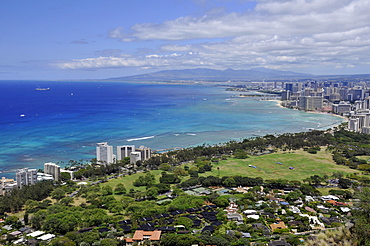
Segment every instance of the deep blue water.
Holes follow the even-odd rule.
[[[215,144],[257,135],[304,131],[310,128],[328,128],[343,121],[335,116],[307,113],[278,107],[275,101],[259,101],[254,98],[243,98],[235,97],[237,93],[225,91],[225,88],[198,85],[142,84],[103,82],[21,81],[0,81],[0,169],[5,177],[14,177],[15,170],[19,168],[43,168],[44,162],[67,162],[71,160],[90,160],[95,157],[95,143],[104,141],[114,146],[127,144],[144,145],[154,149],[191,146],[205,143]],[[49,87],[50,91],[34,91],[38,87]]]

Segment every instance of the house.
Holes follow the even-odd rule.
[[[300,221],[292,220],[294,221],[289,221],[288,224],[290,227],[295,228],[300,227],[298,226],[303,226],[303,223]]]
[[[313,202],[316,200],[311,196],[306,196],[305,199],[306,202]]]
[[[305,209],[307,211],[313,213],[317,213],[315,210],[310,207],[306,206]]]
[[[268,228],[264,225],[261,223],[253,223],[252,226],[252,228],[257,230],[261,230],[264,236],[270,236],[270,232]]]
[[[280,240],[276,241],[273,241],[268,244],[268,246],[291,246],[291,244],[290,244],[284,240]]]
[[[351,209],[347,207],[340,207],[340,209],[343,213],[347,213],[351,211]]]
[[[287,229],[287,227],[283,221],[281,219],[277,218],[275,222],[272,224],[270,224],[270,227],[272,231],[274,231],[280,229]]]
[[[158,230],[150,231],[136,230],[133,237],[131,238],[124,238],[124,239],[126,242],[126,246],[133,245],[131,244],[136,243],[141,244],[139,243],[146,240],[155,241],[160,241],[161,233],[162,232]]]
[[[268,218],[275,219],[276,217],[273,213],[267,212],[261,212],[260,215],[263,216],[267,217]]]
[[[209,232],[213,233],[215,229],[214,228],[213,226],[205,226],[202,230],[202,232],[207,231],[211,231]]]
[[[342,202],[340,202],[333,200],[328,200],[325,202],[329,203],[334,206],[346,206],[348,205]]]
[[[230,220],[238,222],[243,222],[243,216],[241,214],[237,213],[228,213],[227,215],[227,219]]]
[[[258,215],[248,215],[245,217],[257,220],[261,217]]]
[[[290,211],[296,214],[302,213],[301,212],[299,208],[295,206],[291,206],[290,209]]]
[[[230,202],[229,205],[225,210],[227,213],[231,213],[232,214],[237,212],[238,210],[238,205],[233,202]]]
[[[331,195],[326,195],[328,196],[322,196],[321,199],[325,201],[332,200],[339,200],[339,197]]]
[[[242,212],[246,215],[256,215],[257,213],[257,211],[255,210],[245,210]]]
[[[125,233],[130,233],[131,231],[131,226],[125,225],[120,225],[120,229],[121,227],[123,231]]]

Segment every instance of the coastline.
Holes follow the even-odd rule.
[[[319,111],[305,111],[297,109],[287,108],[289,107],[284,107],[282,104],[283,101],[279,100],[265,100],[268,101],[276,102],[276,105],[280,108],[285,108],[300,111],[307,113],[320,114],[334,116],[342,119],[346,122],[348,122],[349,121],[347,117],[331,113],[327,112]],[[341,124],[338,124],[334,126],[338,126]]]

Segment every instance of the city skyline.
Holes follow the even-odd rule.
[[[5,1],[0,4],[1,40],[0,51],[2,55],[0,66],[0,80],[15,79],[99,79],[133,75],[165,70],[198,68],[227,69],[248,69],[260,67],[320,75],[327,74],[367,74],[370,61],[370,16],[366,13],[370,6],[370,2],[365,0],[325,1],[289,0],[283,1],[261,0],[254,1],[240,0],[201,0],[185,1],[181,0],[139,1],[128,2],[115,0],[103,1],[92,0],[88,2],[76,1],[22,1]]]

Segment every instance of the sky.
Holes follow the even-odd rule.
[[[0,80],[21,80],[100,79],[133,75],[165,70],[198,68],[225,69],[248,69],[259,67],[320,75],[349,74],[370,74],[370,0],[364,0],[158,0],[51,0],[5,0],[0,2]]]

